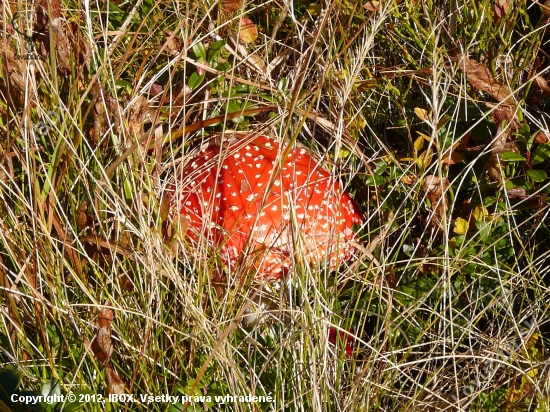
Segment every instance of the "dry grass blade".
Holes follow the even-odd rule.
[[[413,1],[243,1],[239,0],[138,2],[57,0],[50,2],[4,2],[0,8],[0,325],[0,405],[7,410],[32,409],[100,412],[104,409],[259,411],[265,412],[329,410],[350,411],[549,410],[550,284],[550,129],[548,71],[548,2],[476,1],[429,2]],[[222,182],[229,196],[246,193],[242,205],[261,203],[265,193],[258,184],[275,187],[276,173],[308,177],[322,167],[330,177],[291,182],[304,197],[279,196],[293,228],[278,245],[252,244],[236,262],[224,260],[223,245],[204,234],[203,224],[178,213],[184,205],[169,201],[187,165],[214,145],[248,159],[248,168]],[[348,228],[356,260],[335,261],[307,243],[302,216],[335,218],[333,196],[316,193],[326,180],[341,187],[356,204],[361,218]],[[133,395],[136,404],[80,403],[28,405],[12,401],[12,395],[50,393],[53,389],[63,395]],[[252,279],[271,249],[282,254],[294,274],[274,284]],[[256,146],[263,159],[245,150],[260,134],[280,141],[276,157],[267,159],[267,145]],[[140,403],[139,394],[174,396],[172,403]],[[293,150],[306,151],[319,165],[288,159]],[[217,181],[226,165],[220,158],[206,160]],[[249,219],[275,217],[280,205],[269,216],[257,208]],[[222,235],[235,228],[222,214]],[[272,177],[253,172],[258,166],[268,165]],[[5,387],[6,376],[18,377],[18,386]],[[326,244],[342,251],[342,238]],[[217,205],[204,200],[198,209]],[[204,193],[218,194],[211,186]]]

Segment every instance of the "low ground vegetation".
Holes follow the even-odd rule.
[[[550,160],[550,3],[523,1],[294,1],[103,1],[94,3],[54,0],[50,2],[5,2],[2,6],[0,89],[0,380],[2,410],[28,410],[11,398],[22,394],[79,395],[77,399],[33,405],[33,410],[224,410],[545,411],[550,409],[549,345],[550,273],[549,184]],[[170,222],[166,194],[172,177],[196,148],[213,138],[248,131],[265,133],[306,146],[347,188],[364,214],[359,259],[330,273],[327,265],[305,267],[296,256],[293,279],[261,290],[246,271],[227,278],[218,255],[187,247],[181,225]],[[173,401],[139,398],[139,394],[179,396]],[[124,402],[95,402],[112,393]]]

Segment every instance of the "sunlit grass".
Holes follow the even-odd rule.
[[[9,24],[21,4],[2,5],[5,59],[0,68],[0,363],[21,373],[19,391],[102,394],[133,393],[139,402],[127,404],[128,410],[382,410],[534,410],[550,409],[548,367],[549,256],[548,199],[550,165],[543,136],[549,137],[548,94],[537,85],[534,77],[549,78],[542,36],[549,21],[521,2],[497,10],[492,2],[405,2],[243,3],[230,12],[230,2],[62,3],[61,33],[45,32],[55,47],[46,48],[46,36],[35,39],[35,50],[44,61],[15,60],[25,49],[24,39]],[[246,267],[225,277],[223,262],[206,242],[190,246],[166,201],[178,172],[195,148],[224,132],[253,130],[303,144],[340,179],[364,212],[359,261],[344,264],[336,274],[319,267],[308,268],[297,258],[294,276],[276,287],[254,284]],[[518,146],[506,151],[525,157],[503,161],[496,172],[487,165],[500,131],[512,126],[499,120],[499,102],[458,65],[462,55],[484,64],[494,80],[512,90],[520,127],[509,136]],[[273,396],[273,403],[141,403],[139,394],[184,396]],[[105,308],[112,308],[112,354],[106,362],[92,349]],[[256,23],[259,37],[249,45],[235,45],[242,15]],[[82,410],[123,410],[125,403],[82,403]],[[0,393],[5,410],[26,410]],[[329,339],[331,329],[343,332],[335,345]],[[456,164],[447,164],[452,151],[461,156]],[[0,384],[18,381],[4,372]],[[351,336],[352,356],[346,354],[347,335]]]

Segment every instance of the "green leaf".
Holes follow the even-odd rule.
[[[285,77],[284,77],[279,81],[278,85],[278,89],[284,93],[285,92],[286,92],[287,87],[288,83],[288,79]]]
[[[61,389],[59,385],[54,379],[43,384],[41,388],[41,395],[46,396],[56,396],[54,395],[60,396],[61,394]]]
[[[115,85],[120,88],[126,89],[130,90],[132,87],[132,83],[126,80],[122,79],[119,79],[115,81]]]
[[[365,185],[370,186],[379,186],[383,185],[386,181],[387,180],[383,177],[377,174],[373,175],[375,176],[368,176],[365,182]]]
[[[0,370],[0,400],[7,404],[11,403],[10,399],[11,395],[15,393],[21,382],[22,373],[14,368],[10,365]]]
[[[531,164],[534,165],[541,163],[549,158],[550,158],[550,144],[540,144],[533,153],[531,157]]]
[[[223,62],[215,66],[215,69],[221,72],[225,72],[231,69],[231,65],[227,62]]]
[[[211,64],[216,61],[217,61],[221,52],[225,45],[225,41],[223,40],[218,40],[209,47],[207,54],[207,62]]]
[[[199,61],[206,61],[207,56],[205,47],[204,46],[202,43],[203,42],[200,42],[193,45],[193,50],[196,57]]]
[[[531,135],[530,130],[530,126],[526,123],[525,122],[517,132],[516,135],[526,142],[530,139]]]
[[[188,86],[193,90],[200,86],[205,76],[205,72],[201,75],[198,74],[198,72],[195,72],[189,77],[188,82]]]
[[[227,110],[228,114],[231,113],[240,112],[244,109],[241,101],[239,100],[234,100],[236,99],[228,101]],[[239,117],[232,119],[232,122],[237,124],[244,120],[244,116],[239,116]]]
[[[380,176],[385,172],[388,167],[386,163],[387,162],[382,161],[378,163],[377,162],[376,168],[374,172],[375,174]]]
[[[500,157],[502,161],[511,162],[517,162],[526,161],[527,159],[521,155],[514,152],[503,152]]]
[[[230,100],[228,103],[228,113],[233,113],[237,112],[242,111],[242,106],[240,101],[238,100]]]
[[[527,172],[527,176],[534,180],[536,182],[543,182],[547,177],[547,172],[543,170],[528,170]]]

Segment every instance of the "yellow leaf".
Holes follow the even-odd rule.
[[[320,4],[310,4],[307,9],[307,11],[312,15],[310,16],[315,17],[321,14],[322,8]]]
[[[242,17],[241,21],[239,35],[240,39],[245,43],[248,44],[253,42],[257,39],[258,35],[258,30],[256,25],[250,19]]]
[[[433,156],[433,152],[431,148],[429,148],[429,149],[420,154],[417,160],[417,166],[421,168],[425,168],[429,166],[431,162]]]
[[[539,372],[540,371],[536,368],[529,370],[526,372],[527,376],[531,377],[532,379],[536,379],[538,376]],[[529,382],[528,380],[527,382]]]
[[[356,116],[350,121],[349,122],[349,118],[346,119],[347,125],[348,128],[352,130],[362,130],[366,127],[367,123],[364,117],[360,114]]]
[[[428,113],[426,109],[420,108],[416,107],[418,108],[414,108],[414,111],[417,116],[423,121],[426,122],[428,118]]]
[[[430,136],[428,136],[425,134],[421,132],[417,132],[419,136],[425,139],[426,141],[430,142],[431,140]]]
[[[343,148],[341,148],[338,153],[338,158],[347,158],[352,153],[348,150]]]
[[[378,81],[374,79],[368,79],[370,80],[355,81],[354,84],[354,88],[358,90],[355,90],[360,93],[365,92],[378,86]]]
[[[483,206],[478,204],[472,213],[473,216],[475,220],[479,222],[480,221],[484,220],[484,216],[488,216],[488,210]]]
[[[449,239],[449,248],[452,249],[456,249],[457,247],[457,237],[453,237]]]
[[[414,150],[418,152],[419,151],[421,150],[424,144],[424,139],[422,135],[415,140],[414,145]]]
[[[468,221],[462,218],[458,218],[455,220],[453,232],[460,235],[463,235],[467,233],[469,226]]]
[[[405,175],[401,177],[401,181],[405,184],[407,185],[411,185],[415,183],[416,181],[416,176],[411,174],[412,175]]]

